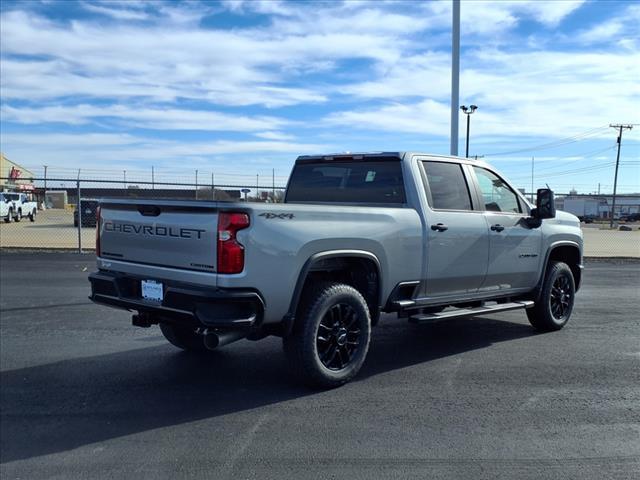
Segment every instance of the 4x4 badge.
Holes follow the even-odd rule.
[[[279,214],[266,212],[264,213],[259,214],[259,216],[264,217],[267,219],[292,219],[294,218],[294,214],[290,213],[283,213]]]

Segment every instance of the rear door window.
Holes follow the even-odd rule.
[[[405,195],[401,164],[399,160],[366,161],[341,161],[300,163],[296,165],[290,179],[286,200],[288,202],[355,203],[378,204],[405,204]]]
[[[447,162],[426,161],[423,162],[428,184],[427,194],[429,203],[433,209],[446,210],[472,210],[471,198],[468,186],[460,164]]]

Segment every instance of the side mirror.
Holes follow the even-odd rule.
[[[537,189],[536,209],[532,211],[532,216],[538,219],[554,218],[556,215],[555,201],[554,192],[549,189]]]

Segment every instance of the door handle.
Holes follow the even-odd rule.
[[[499,224],[494,224],[496,225],[492,225],[490,228],[492,231],[501,232],[505,229],[505,227]]]
[[[430,225],[432,226],[430,228],[434,231],[444,232],[445,231],[448,229],[448,226],[441,223],[437,223],[439,224]]]

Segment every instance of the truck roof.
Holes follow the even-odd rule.
[[[393,152],[346,152],[323,154],[297,156],[296,163],[306,163],[312,161],[353,160],[363,160],[369,158],[379,160],[398,160],[409,159],[414,156],[423,156],[436,157],[444,159],[450,159],[458,161],[478,163],[483,162],[477,162],[473,159],[450,155],[437,154],[421,152],[399,151]]]

